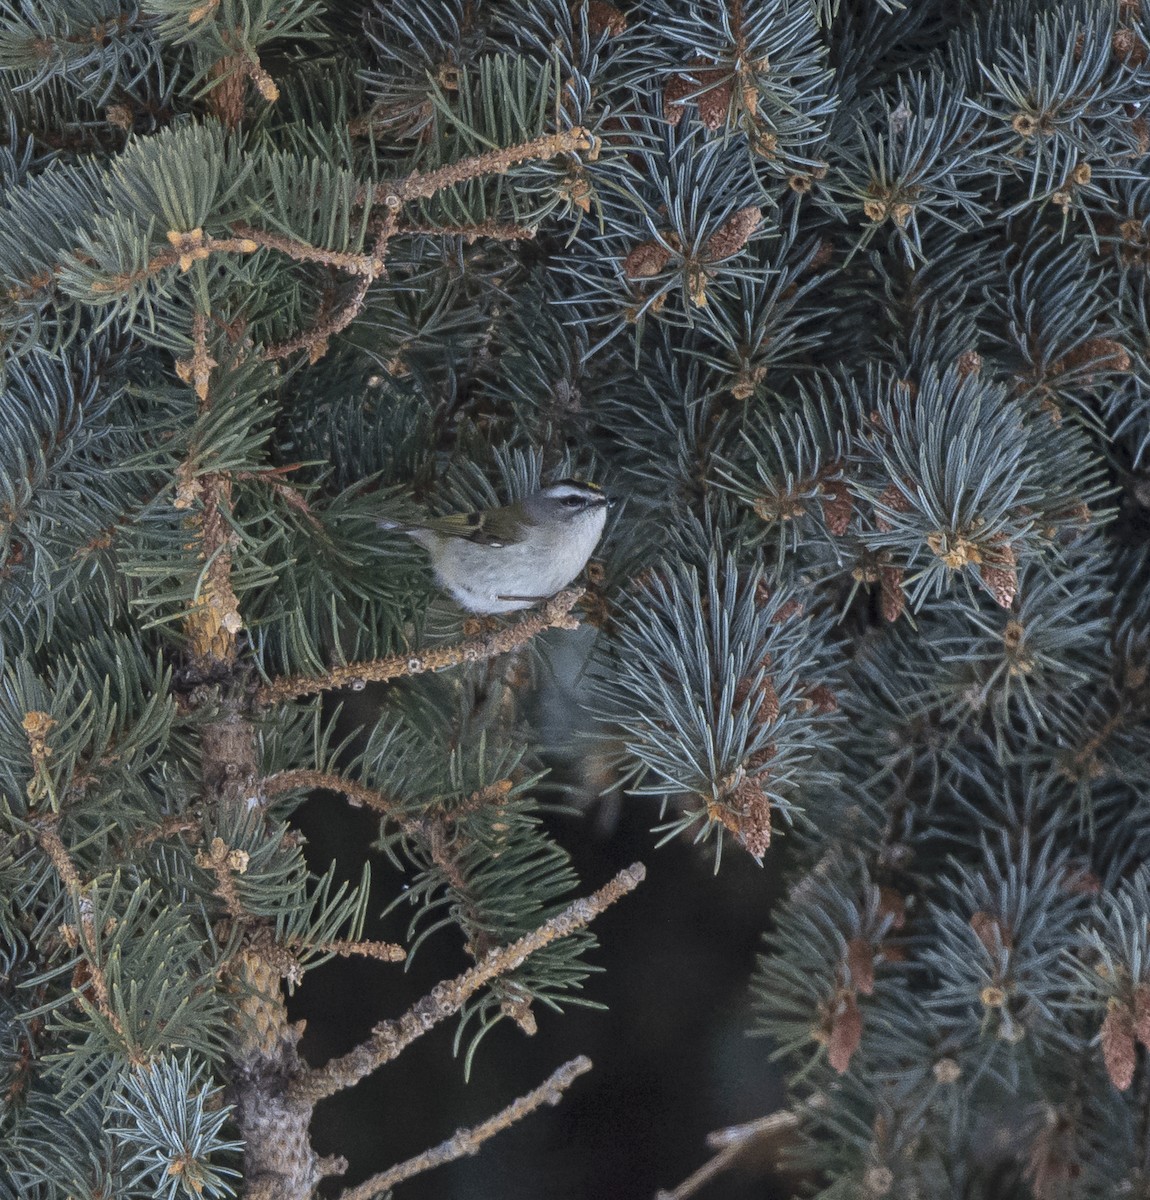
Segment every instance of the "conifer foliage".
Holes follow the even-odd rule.
[[[759,1026],[792,1073],[785,1156],[822,1196],[1112,1197],[1146,1190],[1150,1025],[1150,14],[1142,0],[363,0],[0,0],[0,340],[0,1185],[8,1195],[306,1197],[345,1165],[311,1149],[313,1106],[389,1063],[427,1028],[455,1018],[468,1059],[497,1020],[534,1030],[536,1010],[580,1001],[594,917],[643,878],[638,863],[588,894],[540,817],[543,756],[526,701],[540,646],[582,624],[596,631],[585,691],[631,804],[653,804],[659,829],[790,873],[754,983]],[[627,500],[579,588],[506,622],[466,621],[436,594],[420,553],[378,529],[379,518],[503,503],[563,475],[588,475]],[[283,991],[336,953],[396,961],[454,937],[474,963],[338,1060],[304,1065]],[[380,846],[408,876],[412,936],[404,947],[363,938],[368,888],[309,870],[291,814],[314,792],[379,814]],[[488,1122],[343,1194],[359,1200],[462,1153],[564,1091],[589,1064],[578,1058]],[[379,682],[381,707],[350,732],[337,693]]]

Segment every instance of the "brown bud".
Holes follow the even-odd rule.
[[[906,921],[906,902],[901,893],[888,885],[880,885],[878,889],[878,915],[890,917],[890,929],[899,930],[904,928]]]
[[[1000,986],[994,985],[988,985],[980,991],[980,1000],[983,1005],[988,1008],[1000,1008],[1006,1003],[1007,997],[1006,992]]]
[[[1066,355],[1064,361],[1066,366],[1072,368],[1087,366],[1102,371],[1125,373],[1132,368],[1132,359],[1130,353],[1122,343],[1112,338],[1096,337],[1087,340]]]
[[[892,524],[883,516],[882,511],[884,507],[895,512],[902,513],[910,511],[912,506],[910,501],[902,490],[894,483],[890,483],[884,489],[876,501],[875,526],[881,532],[888,532],[893,528]]]
[[[1061,889],[1068,894],[1075,895],[1098,895],[1102,890],[1102,882],[1097,875],[1085,867],[1067,867],[1061,882]]]
[[[863,937],[853,937],[847,944],[846,965],[852,987],[864,995],[872,995],[874,988],[874,952],[870,943]]]
[[[877,1198],[889,1195],[895,1183],[895,1177],[893,1171],[887,1166],[871,1166],[866,1169],[863,1176],[863,1186],[866,1196]]]
[[[1144,116],[1137,116],[1131,122],[1131,131],[1135,136],[1138,152],[1141,156],[1150,151],[1150,125]]]
[[[747,800],[745,810],[741,815],[739,835],[745,848],[756,860],[760,860],[770,846],[771,838],[771,815],[769,802],[761,788],[756,787]]]
[[[863,207],[864,215],[871,221],[876,224],[882,223],[886,218],[888,214],[888,210],[886,202],[875,199],[871,199],[864,202]]]
[[[751,235],[758,227],[762,220],[762,210],[756,206],[748,206],[737,211],[725,220],[706,242],[703,251],[705,261],[711,262],[730,257],[742,249]]]
[[[1011,123],[1012,129],[1020,136],[1024,138],[1033,137],[1038,130],[1039,124],[1037,120],[1033,115],[1028,113],[1018,112],[1013,117]]]
[[[1147,47],[1145,43],[1134,30],[1120,26],[1113,32],[1111,45],[1114,57],[1126,65],[1132,67],[1140,67],[1145,63],[1147,56]]]
[[[884,620],[892,623],[900,617],[905,608],[906,597],[902,587],[903,569],[899,567],[884,566],[880,568],[881,592],[880,608]]]
[[[839,995],[832,1014],[829,1038],[827,1044],[828,1060],[836,1073],[843,1074],[849,1069],[851,1059],[861,1043],[862,1021],[854,991],[844,991]]]
[[[941,1084],[951,1084],[957,1081],[961,1076],[961,1067],[955,1059],[949,1057],[945,1057],[933,1063],[932,1072],[936,1080]]]
[[[660,241],[652,239],[638,245],[628,254],[623,263],[623,270],[626,277],[630,279],[647,278],[656,275],[665,268],[671,257],[671,251]]]
[[[821,484],[823,515],[829,531],[836,537],[841,537],[846,533],[853,513],[853,501],[846,483],[841,480],[831,480]]]
[[[833,261],[835,254],[835,246],[831,238],[820,238],[813,256],[810,262],[810,270],[819,271],[826,267]]]
[[[767,367],[761,364],[752,366],[746,363],[734,377],[729,390],[732,396],[738,400],[745,400],[751,397],[758,386],[767,375]]]
[[[990,955],[996,956],[1000,947],[1010,949],[1013,945],[1011,932],[998,918],[984,911],[977,911],[971,915],[969,923],[981,943]]]
[[[999,567],[985,563],[980,566],[980,576],[998,605],[1004,608],[1010,608],[1017,593],[1018,582],[1016,569],[1012,566]]]
[[[780,625],[796,616],[801,616],[804,611],[804,606],[800,600],[792,597],[779,607],[778,611],[773,616],[771,623],[775,625]]]
[[[1150,1051],[1150,982],[1144,981],[1136,986],[1134,996],[1134,1034],[1137,1039],[1146,1049]]]
[[[966,378],[972,375],[977,375],[981,370],[983,363],[981,355],[975,349],[965,351],[959,355],[956,365],[959,378]]]
[[[823,714],[838,711],[839,703],[834,692],[827,685],[817,685],[806,693],[816,712]]]
[[[681,120],[685,103],[692,102],[697,105],[700,119],[707,129],[715,131],[726,122],[733,90],[731,73],[727,68],[710,65],[704,59],[696,59],[689,67],[689,72],[673,75],[664,89],[663,104],[663,116],[674,126]]]
[[[1114,1086],[1120,1090],[1126,1090],[1132,1084],[1136,1060],[1135,1027],[1134,1014],[1129,1006],[1112,997],[1108,1003],[1108,1010],[1101,1029],[1101,1044],[1105,1066],[1109,1077]]]
[[[769,676],[765,676],[758,689],[758,705],[755,714],[755,722],[760,726],[769,723],[777,718],[780,710],[777,693]],[[734,696],[734,703],[736,707],[746,702],[751,693],[751,681],[744,678],[737,685]]]

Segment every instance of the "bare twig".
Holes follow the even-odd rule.
[[[533,240],[537,235],[537,227],[519,225],[512,222],[491,221],[459,226],[442,226],[407,224],[400,225],[396,232],[403,235],[446,236],[462,237],[469,245],[480,239],[499,241],[518,241]]]
[[[340,939],[332,941],[310,944],[305,947],[310,953],[331,953],[343,958],[358,957],[370,958],[386,962],[400,962],[406,959],[406,950],[397,944],[374,940],[352,941]]]
[[[714,1178],[731,1167],[742,1155],[755,1149],[755,1144],[789,1137],[799,1127],[800,1113],[790,1110],[780,1110],[753,1121],[711,1132],[706,1139],[709,1147],[717,1153],[671,1191],[663,1190],[657,1191],[655,1200],[685,1200]],[[817,1093],[803,1107],[822,1108],[821,1098]]]
[[[266,705],[327,690],[370,682],[383,682],[402,677],[437,671],[465,663],[478,662],[519,648],[545,629],[556,627],[567,629],[577,628],[579,622],[569,614],[583,594],[577,589],[570,589],[558,594],[541,607],[511,626],[491,634],[419,654],[391,656],[387,658],[341,666],[322,676],[293,676],[276,680],[259,690],[259,703]]]
[[[395,816],[395,804],[381,792],[356,781],[335,773],[303,768],[298,768],[278,772],[265,778],[261,784],[265,796],[274,796],[301,789],[315,790],[319,789],[343,793],[354,806],[365,806],[389,816]]]
[[[563,911],[509,946],[491,951],[480,963],[454,979],[438,985],[399,1018],[377,1024],[369,1038],[350,1052],[300,1076],[287,1088],[291,1099],[312,1103],[351,1087],[384,1064],[395,1059],[411,1042],[457,1012],[484,984],[519,967],[532,954],[555,941],[583,929],[613,903],[634,889],[645,876],[645,867],[639,862],[616,875],[607,885],[587,897],[575,901]]]
[[[94,996],[96,1009],[118,1036],[125,1041],[125,1050],[131,1062],[137,1062],[137,1058],[127,1041],[122,1023],[112,1008],[110,991],[102,964],[98,960],[95,947],[97,932],[89,901],[83,896],[83,885],[78,871],[57,830],[57,820],[54,814],[43,819],[37,826],[37,837],[41,848],[52,863],[76,910],[77,926],[64,924],[61,928],[65,943],[83,953],[83,962],[73,975],[72,987],[84,999],[89,988]]]
[[[584,128],[576,127],[570,130],[549,134],[527,142],[465,158],[424,174],[416,171],[402,179],[375,185],[371,198],[391,205],[403,201],[430,198],[443,189],[483,176],[501,175],[522,162],[547,160],[565,153],[580,151],[594,151],[597,142]]]
[[[131,847],[138,849],[145,848],[158,840],[184,833],[198,832],[201,828],[202,823],[199,819],[185,815],[170,815],[163,818],[160,823],[150,829],[139,832],[132,838]]]
[[[354,1188],[344,1189],[337,1200],[370,1200],[390,1188],[428,1170],[477,1152],[483,1142],[517,1122],[545,1104],[554,1105],[560,1101],[562,1094],[578,1077],[591,1069],[592,1064],[588,1058],[579,1056],[560,1067],[539,1087],[521,1097],[497,1114],[473,1128],[460,1130],[452,1137],[427,1151],[374,1176]]]
[[[249,239],[261,247],[275,250],[301,262],[316,263],[331,266],[355,275],[369,275],[375,278],[384,271],[384,261],[374,253],[362,254],[336,251],[314,246],[292,237],[258,229],[244,222],[232,223],[232,231],[239,239]]]

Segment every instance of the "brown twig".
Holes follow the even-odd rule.
[[[151,829],[139,832],[132,839],[131,845],[137,849],[143,849],[155,842],[174,835],[192,832],[198,832],[201,828],[201,820],[183,815],[170,815],[163,818],[159,824]]]
[[[562,1094],[578,1077],[591,1069],[592,1063],[584,1056],[579,1056],[560,1067],[540,1086],[521,1097],[486,1121],[469,1129],[458,1130],[453,1137],[422,1153],[366,1180],[356,1187],[347,1189],[340,1193],[338,1200],[369,1200],[404,1181],[433,1168],[476,1153],[483,1143],[544,1105],[555,1105],[561,1100]]]
[[[108,294],[126,291],[163,270],[178,265],[181,271],[187,271],[193,263],[207,258],[210,254],[220,252],[253,253],[259,246],[249,239],[234,238],[218,239],[205,235],[202,229],[198,227],[187,231],[168,231],[167,237],[171,247],[154,255],[140,268],[93,281],[90,285],[91,290],[99,294]]]
[[[275,250],[297,261],[331,266],[355,275],[379,276],[384,271],[385,263],[376,253],[355,253],[335,251],[313,246],[295,238],[258,229],[243,222],[234,222],[231,228],[237,238],[251,240],[261,247]]]
[[[192,536],[190,544],[199,544],[199,556],[206,564],[201,585],[196,596],[189,602],[184,624],[191,657],[202,666],[234,663],[237,655],[237,635],[243,626],[238,597],[231,583],[232,537],[230,524],[232,481],[227,472],[213,472],[194,479],[192,490],[202,502],[202,509],[187,520]],[[178,489],[175,507],[191,507],[189,492]]]
[[[563,911],[509,946],[490,951],[481,962],[454,979],[439,984],[398,1019],[377,1023],[370,1037],[350,1052],[300,1076],[288,1089],[291,1099],[313,1103],[351,1087],[384,1064],[395,1059],[407,1046],[439,1023],[455,1014],[480,988],[493,979],[516,969],[532,954],[555,941],[583,929],[613,903],[633,890],[645,876],[645,867],[639,862],[618,873],[605,887],[572,903]]]
[[[324,676],[292,676],[276,680],[262,688],[258,695],[259,703],[267,705],[336,688],[360,685],[367,682],[382,682],[481,661],[517,649],[548,628],[575,629],[579,621],[569,614],[582,595],[580,589],[567,589],[549,600],[541,607],[511,626],[488,635],[465,640],[457,644],[410,655],[396,655],[373,661],[349,664],[335,668]]]
[[[61,926],[65,942],[82,953],[83,960],[73,977],[73,989],[83,1001],[89,986],[95,998],[95,1008],[119,1037],[127,1042],[122,1023],[112,1008],[107,978],[95,951],[97,931],[91,912],[91,904],[83,895],[83,884],[74,863],[57,830],[55,815],[40,821],[37,828],[37,838],[41,847],[52,863],[76,910],[78,924]],[[130,1046],[124,1045],[130,1060],[137,1061]]]
[[[717,1131],[707,1136],[707,1143],[717,1153],[671,1191],[661,1190],[656,1193],[656,1200],[685,1200],[712,1179],[731,1167],[737,1159],[750,1149],[753,1143],[761,1138],[773,1138],[793,1132],[798,1126],[799,1118],[794,1112],[783,1110],[744,1124]]]
[[[310,953],[329,953],[343,958],[358,957],[370,958],[386,962],[400,962],[406,959],[407,951],[398,944],[375,940],[354,941],[339,939],[332,941],[305,945],[301,943],[300,948],[305,949]]]
[[[800,1127],[804,1115],[826,1109],[828,1101],[825,1092],[815,1092],[791,1109],[780,1110],[749,1122],[721,1129],[708,1134],[706,1141],[709,1148],[719,1152],[672,1191],[659,1190],[654,1200],[685,1200],[713,1178],[731,1166],[744,1154],[754,1154],[757,1160],[776,1162],[787,1142],[793,1138]]]
[[[537,235],[537,227],[518,225],[512,222],[488,221],[474,224],[459,226],[437,226],[410,224],[401,224],[395,232],[402,235],[446,236],[462,237],[469,245],[480,239],[496,241],[518,241],[533,240]]]
[[[37,837],[41,847],[52,863],[59,877],[75,903],[79,904],[81,900],[82,882],[73,862],[56,828],[56,819],[54,815],[40,822],[37,831]]]
[[[365,806],[391,817],[396,817],[396,805],[381,792],[356,781],[335,773],[303,768],[297,768],[278,772],[266,777],[261,784],[264,795],[269,797],[279,795],[295,790],[325,790],[343,793],[354,806]]]
[[[101,293],[122,292],[170,267],[176,266],[186,272],[194,262],[201,261],[216,253],[250,254],[261,248],[276,250],[299,262],[332,266],[353,275],[367,278],[369,282],[384,273],[385,264],[377,248],[366,254],[342,252],[314,246],[299,239],[254,228],[244,223],[233,224],[234,238],[214,238],[198,227],[185,231],[171,230],[166,234],[170,247],[154,255],[139,269],[93,282],[91,290]],[[46,277],[38,277],[26,286],[45,286],[52,281]]]
[[[402,179],[375,185],[371,193],[373,200],[397,207],[402,202],[419,199],[428,199],[444,189],[482,176],[501,175],[522,162],[547,160],[565,153],[596,150],[596,140],[582,127],[546,135],[524,143],[465,158],[424,174],[416,171]],[[368,193],[366,189],[357,198],[364,202]]]

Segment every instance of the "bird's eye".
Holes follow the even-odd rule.
[[[577,496],[569,496],[562,499],[562,504],[569,508],[575,508],[580,507],[584,504],[582,498]]]

